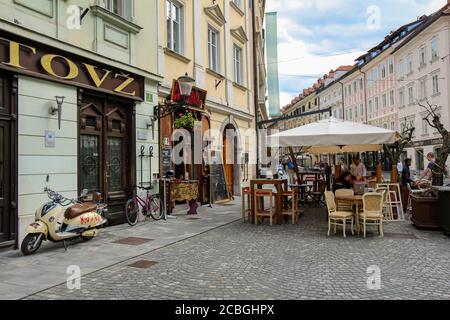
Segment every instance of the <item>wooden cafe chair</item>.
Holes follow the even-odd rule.
[[[262,222],[266,218],[270,218],[270,224],[272,227],[276,212],[274,205],[274,201],[275,193],[270,189],[254,189],[254,197],[255,219],[255,225],[258,225],[261,218],[262,218]],[[269,205],[268,209],[265,209],[265,205],[264,200],[267,198],[269,199]],[[262,199],[263,201],[259,201]]]
[[[351,222],[351,228],[352,236],[354,233],[354,216],[353,212],[349,211],[338,211],[336,206],[334,193],[328,190],[325,194],[325,198],[328,212],[328,236],[330,236],[331,228],[334,225],[334,231],[335,235],[337,226],[342,226],[343,230],[343,235],[345,239],[346,236],[346,230],[347,222]]]
[[[383,229],[383,218],[384,220],[383,208],[384,204],[383,204],[386,191],[381,192],[383,193],[368,193],[363,196],[363,212],[360,213],[360,223],[363,227],[363,234],[365,239],[366,233],[367,225],[373,225],[378,226],[379,233],[382,238],[384,236]]]
[[[251,197],[252,193],[250,187],[245,187],[243,188],[242,189],[242,216],[243,222],[248,221],[246,220],[251,221],[252,212],[251,203]]]
[[[294,224],[298,223],[298,214],[299,216],[298,207],[298,192],[297,192],[294,187],[292,190],[288,191],[284,191],[283,194],[284,197],[290,197],[290,201],[291,207],[287,207],[287,208],[283,207],[283,211],[282,213],[283,217],[290,217],[292,222],[292,224]]]

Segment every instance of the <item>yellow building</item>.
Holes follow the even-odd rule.
[[[202,133],[211,128],[211,139],[215,150],[220,152],[225,161],[224,167],[226,182],[231,195],[240,195],[242,183],[250,181],[254,174],[254,166],[246,166],[244,159],[251,159],[256,149],[256,143],[251,143],[255,138],[255,102],[261,95],[256,96],[254,75],[253,34],[262,39],[262,26],[265,1],[229,0],[212,1],[208,0],[159,0],[159,19],[158,41],[159,73],[165,77],[159,89],[160,104],[170,97],[174,80],[186,74],[194,78],[196,88],[207,91],[207,98],[201,118]],[[176,114],[169,120],[165,119],[161,121],[162,147],[173,147],[173,141],[169,143],[167,137],[172,131]],[[228,141],[224,143],[225,130],[235,131],[236,143]],[[256,23],[258,32],[253,32],[252,2],[256,5],[255,11],[260,20]],[[191,169],[189,178],[202,179],[195,168]],[[201,202],[209,201],[206,191],[201,197]],[[265,71],[256,71],[264,78]],[[259,86],[265,89],[265,85]]]

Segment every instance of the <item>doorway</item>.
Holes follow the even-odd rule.
[[[15,112],[13,108],[13,97],[11,89],[11,82],[10,77],[0,73],[0,247],[14,245],[16,234],[16,220],[17,216],[16,209],[16,182],[17,176],[16,161],[17,157],[16,148],[16,141],[17,137],[16,126],[13,115]]]
[[[417,149],[416,152],[416,170],[421,171],[423,171],[425,169],[424,160],[424,153],[423,149]]]
[[[225,176],[226,184],[231,196],[240,195],[238,188],[238,185],[240,185],[240,170],[238,158],[238,138],[236,129],[233,124],[228,124],[225,128],[223,134],[223,158]]]
[[[108,98],[91,95],[84,95],[82,101],[80,109],[79,150],[79,191],[87,189],[89,193],[98,192],[102,194],[102,198],[108,205],[108,219],[110,223],[115,224],[124,222],[123,209],[125,203],[130,196],[135,180],[135,143],[133,143],[132,124],[133,105]]]

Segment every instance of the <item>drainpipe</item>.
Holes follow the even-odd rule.
[[[259,126],[258,112],[259,110],[259,94],[258,71],[257,48],[256,31],[256,9],[255,0],[251,0],[252,6],[252,16],[253,50],[253,78],[254,90],[255,118],[256,140],[256,175],[259,180],[261,175],[260,168],[260,159],[259,161],[260,152]]]
[[[345,120],[345,106],[344,89],[344,85],[340,80],[338,81],[341,85],[342,91],[341,90],[342,102],[342,111],[343,109],[342,119]]]
[[[363,85],[364,95],[365,112],[366,124],[368,124],[368,103],[367,99],[366,82],[366,73],[361,71],[359,68],[358,71],[364,75]]]

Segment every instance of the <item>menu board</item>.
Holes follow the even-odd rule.
[[[165,175],[167,172],[167,171],[171,170],[171,153],[172,151],[170,146],[164,146],[162,150],[162,175],[165,176]]]
[[[211,154],[210,165],[210,173],[211,177],[213,200],[214,203],[230,201],[231,199],[228,188],[226,183],[225,174],[222,157],[221,153],[217,151],[213,151]]]

